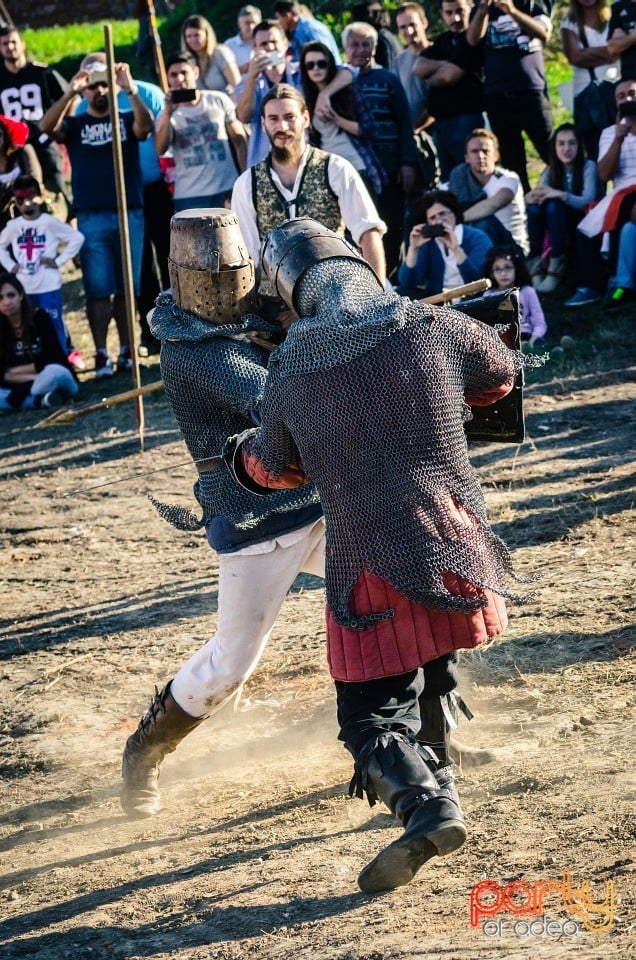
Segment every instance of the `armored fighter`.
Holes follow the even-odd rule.
[[[360,874],[359,885],[367,893],[405,885],[431,856],[449,854],[463,844],[467,833],[451,775],[430,744],[446,740],[444,716],[436,706],[422,726],[418,699],[428,696],[433,707],[456,686],[455,650],[477,646],[506,627],[505,597],[519,597],[507,585],[513,566],[506,547],[489,526],[479,482],[469,462],[464,427],[472,405],[491,404],[508,393],[528,359],[505,346],[496,331],[455,311],[416,303],[383,290],[369,265],[340,237],[308,218],[287,221],[269,233],[262,254],[263,268],[283,301],[299,316],[270,361],[260,431],[229,440],[225,455],[237,478],[255,492],[294,487],[310,476],[320,494],[327,526],[326,572],[328,661],[336,687],[340,738],[355,760],[351,790],[373,804],[381,798],[405,828],[399,838],[382,850]]]
[[[172,219],[169,268],[173,295],[161,295],[149,322],[153,333],[161,342],[161,369],[166,392],[189,451],[200,473],[194,491],[203,513],[201,520],[184,509],[158,504],[159,511],[178,528],[191,530],[204,526],[209,544],[218,553],[218,615],[215,635],[189,659],[154,698],[134,733],[128,738],[123,755],[121,804],[128,815],[150,817],[159,809],[158,775],[161,761],[191,731],[232,697],[257,665],[286,594],[300,570],[324,577],[324,523],[317,495],[312,485],[278,493],[266,500],[235,486],[218,454],[226,437],[257,422],[270,352],[257,341],[273,330],[254,313],[254,265],[249,257],[234,214],[223,209],[184,211]]]

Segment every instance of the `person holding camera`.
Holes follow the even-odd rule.
[[[174,199],[175,212],[187,209],[223,207],[237,177],[246,167],[246,138],[243,126],[237,119],[234,105],[229,97],[221,91],[201,90],[197,88],[199,69],[191,55],[183,53],[172,56],[165,65],[169,89],[166,95],[165,106],[157,121],[154,140],[156,152],[161,155],[171,148],[175,162]]]
[[[287,39],[283,29],[277,20],[263,20],[255,27],[252,36],[253,56],[249,63],[248,69],[236,91],[236,105],[237,117],[242,123],[251,125],[248,143],[247,160],[248,167],[254,166],[266,157],[270,149],[270,142],[261,123],[261,108],[264,97],[273,86],[283,83],[290,85],[297,89],[301,89],[301,79],[299,66],[286,58]]]
[[[450,191],[436,190],[423,195],[414,211],[418,221],[410,232],[406,255],[398,270],[399,293],[418,299],[466,284],[483,276],[483,267],[486,256],[493,244],[487,233],[463,223],[463,213],[457,197]]]
[[[132,364],[125,304],[118,210],[112,146],[112,127],[108,94],[106,65],[87,55],[64,93],[46,112],[39,123],[43,133],[66,145],[71,163],[71,185],[78,228],[85,238],[80,254],[85,289],[87,315],[95,346],[95,377],[100,378],[113,376],[113,365],[106,348],[107,333],[112,317],[116,321],[120,342],[117,372],[130,370]],[[139,295],[144,233],[143,182],[138,144],[149,136],[153,128],[153,117],[141,97],[127,63],[117,63],[115,67],[115,82],[128,98],[132,109],[119,114],[132,267],[135,294]],[[86,112],[73,116],[80,96],[87,102]]]

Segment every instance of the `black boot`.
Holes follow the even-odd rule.
[[[193,718],[180,708],[170,693],[170,682],[160,693],[157,689],[146,714],[142,717],[136,730],[127,740],[122,759],[122,771],[123,783],[120,797],[123,810],[133,817],[150,817],[159,809],[160,795],[158,787],[159,767],[166,754],[174,751],[180,742],[206,718]]]
[[[459,710],[469,719],[473,717],[472,713],[458,694],[452,692],[441,696],[426,697],[424,692],[419,699],[421,726],[416,738],[418,742],[428,746],[436,754],[438,765],[435,774],[439,784],[450,790],[455,801],[459,804],[459,798],[456,790],[450,740],[451,729],[456,729]]]
[[[459,848],[467,837],[461,811],[449,788],[438,783],[434,771],[438,764],[432,751],[399,734],[388,733],[370,741],[361,751],[356,760],[356,771],[352,785],[360,797],[365,790],[371,806],[380,798],[405,828],[401,837],[382,850],[358,877],[359,888],[366,893],[374,893],[404,885],[411,881],[420,867],[435,855],[444,856]]]

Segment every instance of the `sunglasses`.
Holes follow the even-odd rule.
[[[108,84],[104,81],[99,82],[87,85],[86,88],[91,91],[98,90],[96,89],[101,88],[108,89]]]
[[[328,66],[328,61],[325,59],[314,60],[316,61],[305,60],[305,67],[308,72],[315,69],[326,69]]]

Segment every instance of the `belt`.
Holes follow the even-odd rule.
[[[224,468],[225,463],[221,455],[199,460],[195,463],[199,474],[217,471]]]

